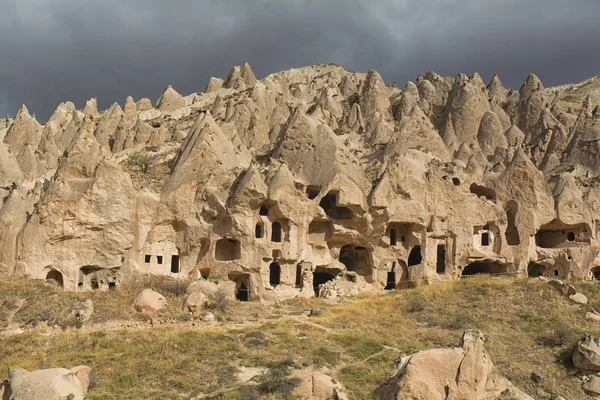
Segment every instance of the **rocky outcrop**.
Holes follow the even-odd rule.
[[[513,392],[519,395],[523,399],[532,399],[520,392],[498,373],[484,347],[484,338],[481,331],[469,330],[464,333],[459,348],[426,350],[400,359],[397,373],[380,389],[381,399],[423,400],[445,400],[449,398],[479,400],[497,399],[504,398],[503,393]]]
[[[584,335],[579,341],[573,353],[573,365],[580,370],[597,372],[600,371],[600,339],[592,337],[591,335]]]
[[[357,73],[329,63],[278,72],[258,80],[248,63],[232,68],[225,79],[211,77],[204,91],[183,96],[168,86],[154,108],[150,100],[127,98],[124,103],[100,111],[94,98],[80,111],[70,102],[61,103],[46,124],[40,124],[23,105],[15,117],[0,121],[0,273],[25,274],[54,282],[71,290],[104,290],[144,273],[201,279],[220,277],[230,298],[271,302],[298,296],[336,296],[440,282],[479,273],[586,280],[600,279],[597,230],[600,211],[599,171],[596,143],[598,120],[593,93],[578,105],[565,105],[562,89],[547,89],[531,74],[518,91],[506,89],[497,75],[486,85],[478,74],[444,77],[428,71],[403,87],[386,83],[378,72]]]

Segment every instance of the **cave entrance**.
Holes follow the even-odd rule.
[[[269,281],[270,285],[274,287],[279,285],[280,284],[281,276],[281,268],[279,264],[280,263],[274,262],[270,264],[269,269]]]
[[[465,267],[462,272],[462,277],[466,277],[481,274],[488,274],[493,275],[505,273],[507,272],[507,268],[497,262],[483,261],[478,261],[470,264]]]
[[[545,266],[532,262],[528,263],[527,272],[529,278],[536,278],[544,275],[546,268]]]
[[[351,219],[353,213],[349,208],[338,206],[339,200],[339,192],[335,191],[330,191],[327,195],[322,198],[319,205],[325,212],[328,217],[334,219]]]
[[[511,200],[506,203],[505,211],[507,215],[507,228],[505,232],[505,237],[508,245],[514,246],[516,245],[520,245],[520,238],[518,230],[516,226],[516,215],[518,211],[518,205],[515,201]]]
[[[318,297],[319,296],[320,286],[321,285],[327,282],[331,281],[335,279],[336,275],[330,272],[324,270],[320,270],[318,269],[313,272],[313,288],[316,296]]]
[[[392,262],[392,267],[391,269],[387,274],[386,286],[385,286],[384,290],[391,290],[396,288],[396,262]]]
[[[408,261],[408,266],[415,266],[421,264],[422,261],[421,246],[417,245],[412,248],[409,254]]]
[[[600,266],[595,266],[591,271],[592,275],[596,281],[600,281]]]
[[[242,258],[241,257],[241,245],[238,240],[226,238],[222,238],[216,242],[215,249],[215,259],[219,261],[230,261]]]
[[[437,274],[445,274],[446,268],[446,247],[444,244],[440,244],[438,245],[437,246],[437,251],[436,270]]]
[[[352,271],[362,276],[368,276],[372,274],[372,271],[369,251],[365,247],[349,244],[342,247],[340,251],[339,261],[346,266],[347,271]]]
[[[45,279],[47,283],[61,287],[64,287],[64,283],[63,278],[63,274],[55,269],[51,269],[47,274]]]

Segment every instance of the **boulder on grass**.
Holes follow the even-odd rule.
[[[167,304],[166,298],[159,293],[151,289],[144,289],[136,298],[134,301],[134,308],[138,311],[148,312],[152,313],[161,309]]]
[[[63,400],[67,399],[74,400],[82,400],[89,386],[89,377],[90,367],[79,366],[72,369],[59,368],[40,370],[30,372],[21,368],[10,368],[9,373],[8,385],[4,385],[5,394],[2,395],[13,400]]]
[[[578,369],[586,371],[593,371],[597,372],[600,371],[600,339],[594,337],[590,335],[584,335],[578,342],[573,355],[573,364]]]

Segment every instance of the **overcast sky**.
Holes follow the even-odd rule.
[[[43,122],[61,101],[72,101],[81,109],[88,98],[97,97],[102,109],[114,102],[123,103],[126,96],[157,98],[168,83],[182,94],[203,91],[209,76],[225,77],[232,66],[248,61],[259,79],[276,71],[317,63],[335,62],[349,69],[366,72],[370,69],[378,70],[387,82],[395,81],[401,86],[421,73],[432,70],[444,75],[479,72],[486,81],[497,72],[506,86],[517,89],[530,71],[536,73],[547,86],[575,82],[600,73],[600,0],[239,0],[0,0],[0,115],[14,114],[22,102]]]

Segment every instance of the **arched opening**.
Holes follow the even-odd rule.
[[[568,241],[574,241],[575,239],[575,233],[573,232],[568,232],[568,233],[567,237]]]
[[[453,176],[452,181],[455,186],[459,186],[461,183],[459,178],[455,177],[454,178]]]
[[[281,224],[278,222],[273,222],[272,224],[271,241],[274,242],[281,242],[282,235],[282,231]]]
[[[234,273],[228,275],[229,279],[235,283],[235,298],[240,301],[249,301],[250,294],[249,275],[245,274],[240,275]]]
[[[303,273],[303,269],[301,264],[298,264],[296,267],[296,274],[295,281],[295,285],[297,288],[301,288],[302,286],[303,281],[302,277]]]
[[[281,274],[281,268],[279,264],[279,263],[274,262],[270,264],[269,269],[269,282],[271,286],[277,286],[280,284]]]
[[[330,191],[326,196],[321,199],[319,205],[325,212],[327,216],[333,219],[352,219],[352,212],[349,208],[343,207],[338,206],[338,198],[339,192],[335,191]]]
[[[593,277],[594,277],[594,280],[599,281],[600,281],[600,266],[597,266],[593,268],[591,272]]]
[[[528,277],[532,278],[536,278],[544,275],[545,269],[547,268],[542,265],[532,262],[531,261],[528,265],[527,269]]]
[[[478,262],[475,262],[468,265],[463,269],[462,274],[463,277],[471,276],[481,274],[490,274],[492,275],[505,273],[507,272],[507,268],[497,262],[482,261]]]
[[[340,251],[339,261],[346,266],[346,270],[356,272],[358,275],[365,276],[371,275],[372,271],[369,251],[365,247],[349,244],[342,247]]]
[[[63,276],[60,272],[54,269],[52,269],[47,273],[46,278],[46,282],[50,284],[59,286],[60,287],[64,287]]]
[[[217,241],[215,245],[215,259],[219,261],[227,261],[236,260],[241,258],[241,245],[239,241],[234,239],[223,238]]]
[[[259,239],[263,237],[264,233],[264,229],[262,223],[257,223],[255,227],[255,237]]]
[[[269,212],[269,209],[268,205],[264,204],[260,207],[259,211],[259,215],[262,216],[267,216]]]
[[[439,244],[441,245],[437,245],[437,251],[436,270],[437,274],[444,274],[446,269],[446,249],[444,244]]]
[[[313,287],[315,294],[317,297],[319,296],[320,286],[321,285],[334,279],[335,279],[335,275],[331,273],[326,271],[320,270],[317,268],[318,269],[313,272]]]
[[[385,286],[384,290],[391,290],[396,288],[396,275],[395,270],[396,266],[396,262],[392,262],[392,267],[391,269],[387,274],[386,286]]]
[[[421,264],[422,261],[421,246],[417,245],[412,248],[409,254],[408,261],[408,266],[415,266]]]
[[[518,230],[516,227],[516,215],[518,211],[518,205],[515,201],[511,200],[506,203],[505,211],[507,215],[507,228],[505,233],[505,237],[508,245],[514,246],[520,244],[520,239]]]

